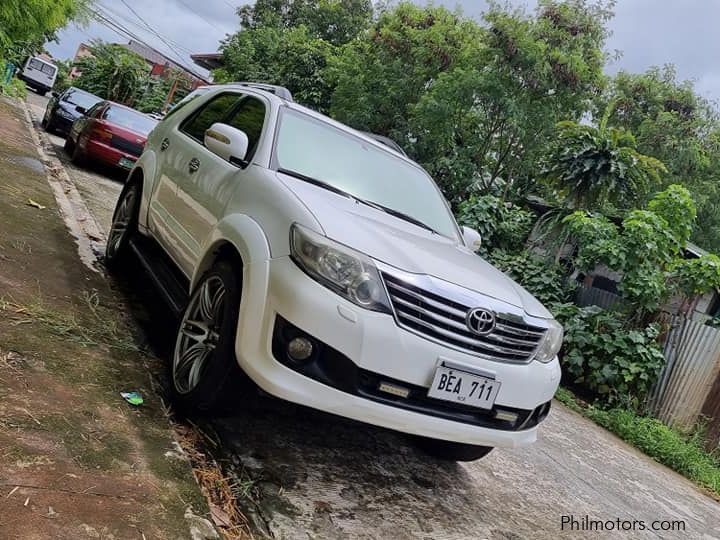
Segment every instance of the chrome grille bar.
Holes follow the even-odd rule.
[[[398,277],[382,272],[398,325],[408,330],[462,351],[493,360],[516,363],[526,363],[532,359],[545,333],[545,329],[521,321],[517,315],[507,315],[496,312],[496,327],[489,335],[479,335],[470,331],[466,323],[466,315],[471,309],[484,306],[466,305],[450,298],[445,298],[437,293],[423,289]]]

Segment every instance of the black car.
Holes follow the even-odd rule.
[[[46,112],[42,121],[42,125],[45,130],[49,132],[57,132],[67,136],[74,121],[83,115],[84,112],[102,100],[100,97],[75,87],[71,87],[60,94],[53,92],[52,97],[47,105]]]

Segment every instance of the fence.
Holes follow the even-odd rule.
[[[604,309],[612,310],[621,308],[626,302],[620,296],[605,290],[593,287],[579,286],[576,292],[576,304],[580,306],[598,306]]]
[[[664,353],[666,364],[652,393],[650,403],[651,410],[656,417],[668,425],[683,428],[689,428],[697,421],[702,412],[720,372],[720,330],[679,315],[668,316],[669,328],[664,345]]]

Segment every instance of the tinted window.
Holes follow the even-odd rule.
[[[157,121],[139,112],[132,110],[110,105],[103,114],[103,119],[141,134],[148,135],[157,124]]]
[[[77,89],[68,89],[63,98],[63,100],[74,105],[89,109],[94,105],[101,101],[101,98]]]
[[[226,122],[229,125],[244,132],[248,137],[249,144],[247,153],[245,157],[249,160],[253,155],[257,147],[263,129],[265,114],[265,105],[259,100],[252,97],[246,97],[241,102],[238,108]]]
[[[185,133],[199,142],[203,143],[206,130],[210,128],[214,123],[223,121],[232,110],[239,102],[242,96],[237,94],[222,94],[210,101],[202,107],[182,125],[180,129]]]
[[[28,67],[37,70],[42,71],[43,73],[52,77],[55,73],[57,69],[54,65],[48,64],[37,59],[31,59],[29,63]]]

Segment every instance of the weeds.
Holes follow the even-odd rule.
[[[703,446],[703,435],[701,429],[690,433],[685,433],[667,426],[657,419],[641,416],[631,411],[623,409],[605,410],[580,402],[570,391],[560,388],[555,398],[572,410],[585,416],[612,432],[650,457],[674,470],[700,486],[712,492],[716,498],[720,497],[720,454],[707,452]]]
[[[51,333],[56,336],[79,344],[84,347],[93,347],[104,345],[117,350],[139,352],[140,348],[136,344],[130,331],[117,315],[108,308],[101,306],[99,298],[96,292],[88,293],[87,291],[82,294],[83,306],[88,310],[61,311],[46,304],[41,297],[27,304],[22,305],[5,299],[0,299],[0,311],[9,312],[14,325],[25,324],[41,324]]]

